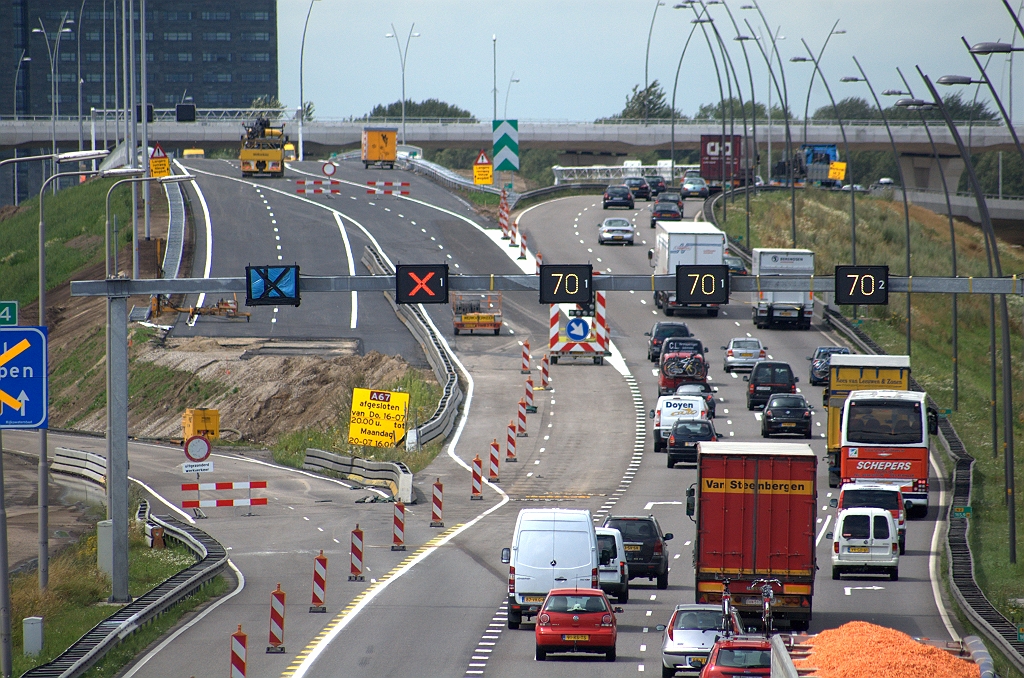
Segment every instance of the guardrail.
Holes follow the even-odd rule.
[[[384,293],[398,316],[423,347],[428,361],[432,367],[438,381],[442,386],[442,393],[437,408],[431,417],[421,425],[406,432],[406,448],[411,451],[423,443],[438,437],[446,437],[453,429],[463,397],[455,365],[446,343],[437,334],[419,305],[397,305],[389,292]],[[360,260],[373,275],[394,275],[394,270],[379,252],[367,245]]]
[[[57,447],[51,467],[52,472],[84,478],[101,485],[106,486],[106,458],[100,455],[62,447]]]
[[[200,559],[196,564],[181,571],[117,611],[84,635],[63,653],[50,662],[34,668],[22,674],[22,678],[74,678],[82,675],[111,649],[139,628],[182,600],[188,597],[218,574],[227,565],[227,554],[223,546],[203,531],[168,516],[149,516],[149,520],[164,528],[166,538],[175,539],[195,553]]]
[[[376,485],[383,483],[387,485],[396,500],[406,503],[411,503],[413,499],[412,488],[413,474],[403,462],[383,462],[341,455],[314,448],[307,448],[303,469],[316,471],[327,470],[352,478],[358,479],[365,484]]]

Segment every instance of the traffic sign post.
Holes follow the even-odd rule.
[[[425,303],[448,304],[448,264],[414,265],[397,264],[396,269],[396,295],[395,300],[397,304],[410,304]]]
[[[517,171],[520,167],[519,153],[518,120],[492,120],[492,133],[494,169],[498,171]]]
[[[150,177],[166,177],[171,175],[170,162],[168,157],[158,142],[155,142],[149,161]]]
[[[47,327],[2,327],[0,331],[0,429],[48,429],[48,416]]]
[[[0,301],[0,326],[18,326],[18,301]]]
[[[953,506],[953,519],[966,519],[972,516],[972,506]]]
[[[487,157],[485,152],[481,151],[473,166],[474,182],[475,185],[489,185],[493,184],[493,165]]]

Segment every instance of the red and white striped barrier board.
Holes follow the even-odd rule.
[[[516,430],[515,421],[511,420],[507,428],[506,445],[506,463],[517,462],[516,451]]]
[[[534,403],[534,388],[532,378],[532,376],[526,379],[525,386],[525,393],[526,409],[527,413],[537,413],[537,408]]]
[[[314,559],[312,598],[309,613],[326,613],[325,599],[326,581],[328,560],[321,549],[318,555]]]
[[[444,527],[443,516],[443,485],[438,477],[432,488],[432,504],[431,527]]]
[[[267,489],[267,481],[251,481],[247,482],[227,482],[205,483],[182,483],[182,491],[193,491],[232,490],[255,489]]]
[[[583,341],[562,341],[560,337],[560,316],[559,305],[550,305],[549,328],[549,351],[562,353],[575,352],[585,356],[589,354],[600,355],[608,355],[608,334],[606,314],[606,294],[602,291],[595,291],[595,314],[593,332],[594,338]]]
[[[531,366],[530,361],[531,357],[530,352],[530,345],[528,339],[522,343],[522,355],[521,374],[530,374],[531,370]]]
[[[370,182],[366,182],[366,185],[372,187],[409,187],[411,183],[407,182],[376,181],[372,181]]]
[[[340,189],[319,188],[321,186],[332,186],[341,185],[342,182],[337,180],[296,180],[296,185],[301,186],[314,186],[318,188],[299,188],[296,192],[300,194],[304,194],[308,193],[315,194],[331,193],[336,194],[340,193]]]
[[[238,624],[237,631],[231,635],[230,644],[230,678],[246,678],[247,645],[247,634],[242,632],[242,626]]]
[[[472,487],[471,500],[482,500],[482,461],[477,454],[472,461]]]
[[[315,188],[311,189],[296,189],[296,193],[301,194],[340,194],[342,190],[338,189],[326,189]]]
[[[367,189],[367,194],[376,195],[409,195],[411,192],[404,190],[380,189]]]
[[[536,262],[536,274],[540,274],[543,261],[542,252],[538,251],[535,256]]]
[[[520,400],[518,406],[518,422],[517,437],[529,437],[526,428],[526,404],[524,400]]]
[[[245,499],[226,499],[204,500],[186,500],[181,503],[183,508],[204,508],[221,507],[244,506],[259,506],[268,504],[267,498],[249,498]]]
[[[365,581],[363,573],[363,532],[357,524],[351,534],[350,563],[350,574],[348,578],[349,581]]]
[[[391,549],[393,551],[405,551],[406,549],[404,542],[405,510],[405,504],[397,501],[394,505],[393,534],[393,543]]]
[[[542,358],[541,367],[541,374],[542,380],[541,390],[549,390],[551,381],[550,376],[550,364],[549,357],[546,353]]]
[[[513,248],[518,247],[518,235],[519,237],[518,228],[518,222],[513,222],[511,226],[510,233],[510,241],[508,247]]]
[[[517,260],[527,260],[527,236],[524,234],[520,234],[520,253]]]
[[[490,445],[489,462],[489,474],[488,478],[490,482],[496,483],[500,481],[499,474],[499,444],[495,438]]]
[[[276,589],[271,594],[270,627],[269,632],[269,644],[266,651],[268,653],[284,653],[285,649],[284,644],[285,598],[285,592],[281,590],[279,582]]]

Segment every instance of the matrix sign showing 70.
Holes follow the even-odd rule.
[[[728,267],[724,265],[677,265],[676,270],[676,302],[682,304],[727,304],[730,292]]]
[[[888,301],[888,266],[835,266],[835,303],[842,305],[886,305]]]
[[[569,303],[574,304],[588,304],[593,301],[592,276],[592,265],[569,264],[565,265],[541,265],[539,273],[540,277],[539,293],[540,303],[551,304]]]

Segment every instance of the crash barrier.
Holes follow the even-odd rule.
[[[357,523],[351,534],[350,553],[350,574],[348,578],[349,581],[366,581],[363,574],[363,532]]]
[[[384,293],[398,316],[421,345],[439,383],[442,387],[442,393],[437,407],[429,419],[418,427],[406,431],[406,450],[415,450],[417,446],[439,437],[445,438],[454,427],[463,396],[454,359],[447,344],[440,336],[419,305],[398,305],[394,303],[393,294]],[[361,260],[372,275],[394,275],[394,269],[378,251],[367,245]],[[411,495],[402,497],[402,501],[411,501]]]
[[[326,613],[325,599],[327,570],[328,560],[321,548],[318,556],[314,557],[313,581],[311,603],[309,610],[310,613]]]
[[[280,583],[277,583],[277,589],[271,593],[269,639],[269,644],[266,650],[267,654],[277,654],[285,652],[284,639],[285,608],[286,594],[281,589]]]
[[[608,183],[573,183],[571,184],[563,184],[544,187],[514,195],[510,200],[510,209],[514,209],[518,203],[529,199],[564,193],[579,191],[584,192],[602,192],[608,185]]]
[[[268,504],[268,497],[251,497],[252,489],[267,489],[267,481],[247,481],[243,482],[191,483],[182,483],[181,488],[183,492],[197,492],[197,499],[181,501],[182,508],[190,508],[194,509],[220,507],[252,506],[264,506]],[[229,491],[231,490],[247,490],[249,494],[248,498],[225,499],[201,499],[201,491]]]
[[[443,516],[443,484],[438,478],[432,486],[432,504],[431,527],[444,527]]]
[[[150,516],[149,520],[165,530],[165,538],[174,539],[196,554],[199,560],[118,610],[83,636],[56,659],[23,673],[21,678],[74,678],[83,674],[117,644],[177,603],[192,595],[227,566],[227,554],[223,546],[203,531],[168,516]]]
[[[52,472],[84,478],[101,485],[106,486],[106,458],[97,454],[61,447],[57,447],[51,467]]]
[[[177,278],[183,256],[186,214],[182,189],[179,183],[167,183],[162,185],[167,198],[169,214],[168,231],[163,261],[161,267],[161,277],[167,279]]]
[[[231,635],[230,646],[230,678],[245,678],[247,666],[247,636],[242,630],[242,626],[238,625],[236,632]]]
[[[344,456],[313,448],[307,448],[303,469],[317,471],[328,470],[369,485],[385,485],[398,502],[413,503],[412,489],[413,475],[403,462],[387,462]]]
[[[1024,644],[1018,640],[1017,627],[993,606],[981,590],[974,577],[973,557],[968,540],[969,518],[952,518],[952,508],[970,506],[971,502],[973,457],[969,454],[954,427],[947,418],[939,418],[940,439],[947,453],[954,463],[952,478],[952,496],[946,517],[947,522],[946,543],[951,590],[959,605],[973,625],[993,644],[999,647],[1018,671],[1024,673]],[[823,304],[816,300],[825,321],[855,344],[861,351],[871,354],[885,354],[884,350],[858,327],[854,325],[835,307]],[[719,194],[703,203],[705,218],[716,224],[712,205],[724,195]],[[729,248],[750,263],[750,256],[742,246],[730,239]],[[912,376],[910,383],[912,390],[925,391]],[[785,187],[762,187],[755,190],[789,190]],[[938,408],[937,403],[929,396],[928,406]]]

